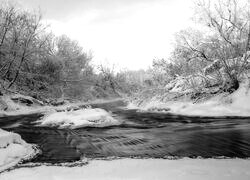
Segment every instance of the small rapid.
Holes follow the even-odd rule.
[[[105,127],[84,127],[73,129],[63,128],[65,129],[59,129],[55,127],[45,127],[37,126],[37,120],[44,116],[40,114],[25,115],[0,118],[0,128],[20,134],[22,138],[28,143],[37,144],[42,152],[31,162],[44,163],[55,163],[72,162],[87,158],[131,157],[146,158],[189,157],[195,158],[196,157],[208,158],[215,157],[233,158],[237,157],[242,158],[250,158],[250,117],[201,117],[181,116],[165,113],[139,112],[136,110],[125,108],[126,104],[120,100],[112,103],[92,104],[92,108],[101,108],[107,111],[112,112],[113,118],[117,119],[123,123]]]

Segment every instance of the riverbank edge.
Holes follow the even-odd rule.
[[[122,98],[118,98],[108,99],[110,98],[102,99],[98,99],[90,101],[83,102],[81,101],[74,102],[62,101],[59,103],[55,104],[51,103],[47,103],[46,100],[42,101],[29,96],[27,96],[20,94],[6,94],[1,96],[0,97],[0,117],[13,116],[20,115],[24,115],[40,113],[54,112],[67,111],[77,110],[86,107],[90,106],[92,104],[100,104],[113,102],[120,101],[126,101]]]
[[[141,111],[154,112],[169,113],[178,115],[197,116],[250,116],[250,79],[246,79],[240,83],[240,87],[235,91],[231,92],[222,91],[219,86],[216,86],[201,90],[202,91],[182,91],[172,92],[165,88],[152,89],[148,89],[141,92],[129,98],[129,102],[128,109],[137,109]]]

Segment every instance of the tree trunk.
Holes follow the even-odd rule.
[[[25,55],[24,57],[25,53],[24,51],[23,56],[21,60],[18,68],[16,74],[14,78],[11,82],[8,87],[9,88],[14,84],[19,74],[20,70],[22,66],[22,62],[23,63],[25,59]]]

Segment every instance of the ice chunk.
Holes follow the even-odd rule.
[[[86,126],[93,127],[102,127],[121,124],[120,123],[120,122],[114,118],[112,117],[110,113],[104,110],[99,108],[94,108],[96,109],[83,109],[67,112],[69,111],[63,112],[56,112],[45,115],[42,119],[38,121],[42,126],[54,126],[62,128],[71,128],[88,127]]]

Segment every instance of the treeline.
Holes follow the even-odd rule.
[[[27,94],[36,97],[88,100],[99,98],[109,98],[132,94],[150,88],[160,88],[165,87],[170,81],[181,79],[190,88],[196,91],[202,89],[216,86],[220,86],[225,91],[233,91],[239,87],[239,83],[244,77],[249,76],[250,63],[249,59],[250,55],[250,1],[224,0],[218,1],[200,1],[196,3],[196,13],[194,18],[201,26],[197,29],[189,29],[183,30],[176,34],[175,47],[169,59],[154,59],[152,68],[147,70],[131,71],[124,71],[116,72],[114,67],[107,67],[102,65],[95,67],[91,64],[92,58],[91,53],[87,53],[77,42],[64,35],[59,37],[49,32],[48,27],[42,23],[42,17],[40,13],[31,13],[11,5],[3,6],[0,7],[0,90],[13,91]]]
[[[42,16],[38,13],[31,13],[23,10],[11,5],[7,5],[0,8],[0,69],[1,89],[14,89],[15,91],[34,92],[34,93],[41,92],[48,94],[50,91],[50,95],[61,96],[63,93],[59,91],[65,88],[66,82],[72,80],[77,81],[77,80],[81,81],[84,74],[91,76],[92,68],[89,64],[91,57],[83,51],[81,47],[74,41],[65,36],[55,37],[52,33],[48,33],[47,28],[42,22]]]
[[[91,53],[85,52],[81,46],[75,41],[64,35],[57,38],[53,33],[49,33],[48,27],[42,23],[42,17],[40,13],[33,13],[23,10],[12,5],[0,6],[0,91],[5,90],[9,90],[22,93],[36,97],[71,99],[86,100],[98,98],[117,97],[124,93],[129,93],[139,88],[137,81],[126,72],[115,73],[114,68],[102,66],[97,67],[97,72],[91,62],[92,58]]]
[[[175,48],[169,59],[158,59],[153,61],[153,70],[160,73],[155,74],[155,79],[159,79],[159,82],[168,82],[179,77],[186,79],[188,84],[194,89],[214,86],[219,85],[225,90],[236,90],[239,86],[239,81],[248,75],[250,67],[250,63],[249,59],[250,55],[250,5],[249,1],[225,0],[221,0],[217,1],[200,1],[196,2],[196,13],[194,16],[194,20],[198,23],[200,28],[183,30],[176,34]]]

